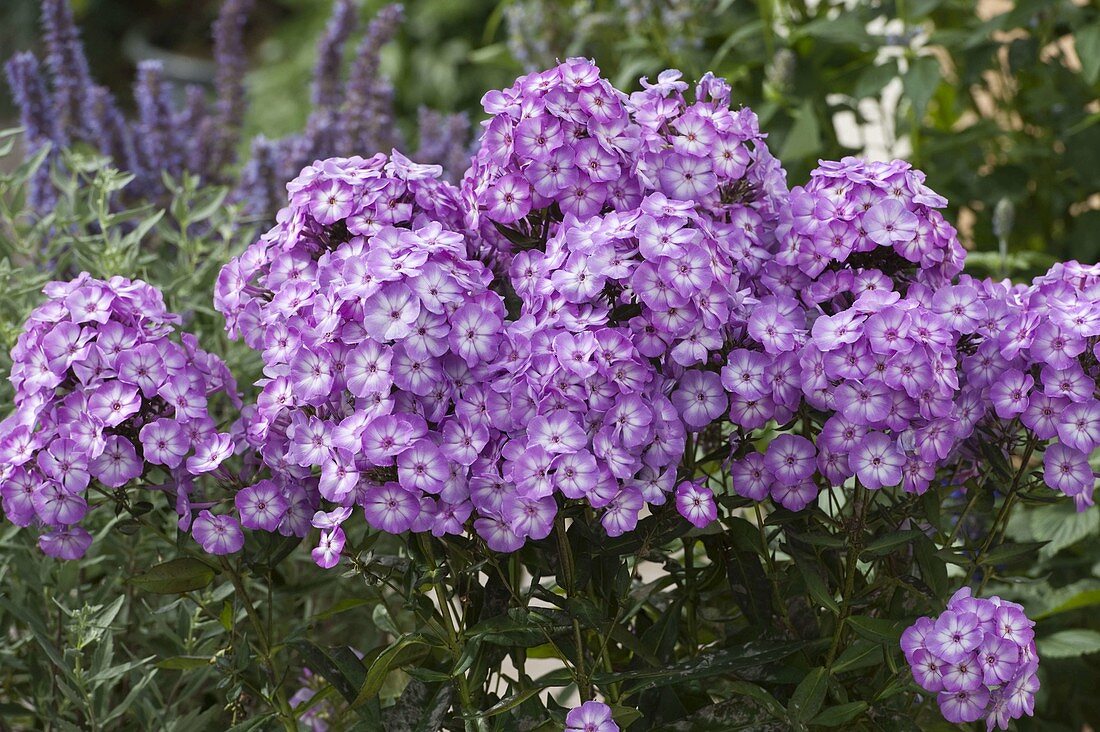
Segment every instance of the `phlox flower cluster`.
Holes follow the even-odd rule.
[[[1088,458],[1100,444],[1100,402],[1098,396],[1100,373],[1100,266],[1070,262],[1056,264],[1048,273],[1035,279],[1029,287],[1010,286],[1005,283],[984,283],[988,313],[985,326],[989,336],[965,365],[988,389],[989,398],[997,417],[1006,422],[1018,420],[1038,444],[1047,443],[1043,456],[1045,484],[1073,498],[1079,511],[1092,505],[1096,478]]]
[[[962,588],[951,598],[945,611],[936,618],[921,617],[903,633],[900,643],[918,686],[935,694],[944,717],[952,723],[969,723],[985,718],[988,729],[1007,729],[1010,721],[1033,713],[1035,694],[1039,687],[1037,672],[1039,662],[1034,641],[1034,622],[1027,618],[1021,605],[998,598],[974,598],[969,588]]]
[[[902,162],[876,163],[847,158],[840,163],[825,163],[812,173],[810,185],[793,189],[787,205],[779,210],[778,245],[763,267],[757,288],[758,301],[748,317],[746,338],[734,345],[720,374],[731,399],[730,421],[746,433],[773,421],[783,424],[809,409],[819,414],[823,422],[814,442],[799,434],[784,434],[771,441],[763,454],[751,449],[731,464],[734,490],[757,501],[769,497],[786,508],[798,510],[815,500],[820,482],[838,486],[854,476],[868,489],[900,485],[909,492],[924,493],[940,464],[972,431],[982,412],[961,396],[956,349],[958,341],[973,334],[985,310],[975,289],[949,284],[961,267],[962,249],[937,209],[947,202],[924,185],[922,175]],[[886,210],[893,218],[880,229],[877,222]]]
[[[585,220],[606,212],[635,210],[645,194],[657,192],[713,212],[723,224],[757,231],[766,239],[761,217],[774,220],[786,190],[784,170],[767,150],[754,113],[748,109],[730,110],[730,87],[709,73],[697,85],[693,104],[683,97],[688,85],[674,69],[662,73],[656,83],[641,79],[643,90],[628,96],[613,87],[590,60],[573,58],[553,68],[523,76],[509,89],[489,92],[482,101],[488,115],[477,153],[462,183],[469,226],[481,241],[482,255],[498,264],[514,251],[542,245],[564,219]]]
[[[68,282],[46,285],[47,301],[33,311],[12,352],[11,380],[15,388],[15,411],[0,424],[0,494],[5,517],[17,525],[41,528],[40,547],[49,556],[71,559],[83,556],[92,536],[79,525],[89,509],[88,497],[96,493],[106,496],[138,480],[153,481],[160,472],[168,475],[163,487],[176,493],[182,524],[190,524],[190,494],[197,476],[214,472],[234,452],[230,434],[220,433],[208,411],[208,398],[221,391],[240,408],[235,381],[220,359],[199,349],[194,337],[184,332],[177,341],[171,338],[180,319],[167,311],[160,292],[148,284],[119,277],[104,281],[83,274]],[[228,541],[243,540],[239,527],[230,520]]]
[[[965,251],[957,240],[955,231],[938,210],[947,205],[947,200],[926,186],[924,174],[903,161],[871,162],[847,156],[839,162],[823,161],[806,186],[796,186],[790,192],[788,204],[781,212],[779,235],[781,243],[776,259],[782,264],[796,266],[809,277],[815,278],[832,265],[852,260],[851,267],[898,269],[907,262],[917,266],[913,279],[932,286],[947,283],[962,270]]]
[[[303,535],[314,525],[323,531],[313,555],[320,566],[336,565],[345,540],[341,525],[356,505],[364,507],[370,525],[395,534],[411,529],[441,534],[459,532],[470,512],[467,472],[488,439],[484,384],[505,314],[502,298],[486,289],[491,276],[482,264],[467,259],[463,237],[440,224],[453,216],[454,189],[439,180],[439,167],[414,165],[398,155],[330,160],[309,167],[288,186],[290,205],[279,214],[279,224],[220,273],[215,304],[226,316],[230,332],[264,355],[264,374],[258,399],[239,424],[242,439],[258,451],[272,476],[238,492],[235,504],[247,528]]]

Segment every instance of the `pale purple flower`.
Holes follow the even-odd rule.
[[[1065,444],[1082,452],[1088,454],[1100,444],[1100,401],[1091,398],[1089,401],[1073,403],[1061,414],[1057,427],[1058,436]]]
[[[368,488],[363,504],[365,516],[370,525],[386,533],[400,534],[409,529],[420,512],[420,504],[416,497],[396,483],[391,482],[380,486]]]
[[[981,643],[983,634],[978,624],[978,617],[971,613],[957,613],[947,610],[936,620],[934,629],[928,635],[925,642],[929,650],[939,657],[952,664],[969,658]]]
[[[316,564],[323,569],[330,569],[338,565],[345,543],[345,535],[342,528],[338,527],[321,533],[318,546],[311,550],[311,556]]]
[[[895,441],[882,432],[872,432],[865,437],[849,456],[849,463],[863,485],[868,488],[874,489],[896,485],[901,482],[905,458],[897,448]]]
[[[672,400],[685,424],[693,430],[700,430],[722,415],[728,407],[727,396],[718,373],[690,370],[681,377],[678,388],[672,395]]]
[[[1072,497],[1093,488],[1096,479],[1087,454],[1061,443],[1054,443],[1047,448],[1044,454],[1044,478],[1048,486]]]
[[[196,475],[209,472],[215,469],[233,453],[232,437],[226,433],[215,433],[196,445],[194,455],[186,459],[186,466],[189,473]]]
[[[532,497],[521,495],[505,497],[503,505],[503,517],[517,536],[527,537],[534,540],[540,540],[547,537],[552,529],[557,510],[557,506],[553,498],[549,496],[541,497]]]
[[[208,510],[203,510],[193,521],[191,531],[193,537],[207,553],[217,555],[226,555],[235,553],[241,550],[244,544],[244,535],[239,522],[233,517],[229,515],[214,515]]]
[[[864,214],[862,218],[862,224],[867,236],[877,244],[887,246],[908,241],[916,236],[918,221],[917,217],[900,202],[893,199],[884,199]]]
[[[1030,392],[1035,383],[1033,377],[1016,369],[1009,369],[1000,375],[990,389],[989,395],[998,416],[1004,419],[1010,419],[1024,412],[1028,405]]]
[[[290,504],[279,488],[272,480],[263,480],[253,485],[242,489],[236,494],[234,501],[241,523],[245,528],[269,531],[276,531]]]
[[[90,414],[100,420],[105,427],[115,427],[139,410],[141,406],[141,400],[137,387],[125,384],[119,381],[111,381],[99,386],[88,398],[88,410]]]
[[[610,707],[600,702],[594,701],[586,701],[581,705],[570,710],[566,717],[565,732],[620,732],[620,728],[613,720]]]
[[[111,435],[106,438],[104,450],[100,455],[91,461],[89,468],[91,475],[106,487],[111,488],[118,488],[128,483],[142,474],[144,467],[133,445],[129,440],[117,435]]]
[[[43,534],[39,538],[39,548],[48,556],[59,559],[72,560],[83,557],[92,541],[92,535],[86,530],[78,526],[62,527]]]
[[[717,519],[717,508],[712,491],[704,486],[692,481],[684,481],[677,486],[675,500],[678,513],[698,528],[704,528]]]
[[[784,434],[777,437],[769,443],[765,456],[764,465],[777,483],[784,486],[794,486],[811,476],[814,472],[816,465],[816,452],[812,443],[805,438],[797,435]]]
[[[402,487],[410,491],[422,491],[430,493],[439,493],[444,487],[450,475],[446,459],[440,451],[430,440],[422,439],[412,444],[409,449],[402,452],[397,458],[399,481]]]
[[[412,325],[417,319],[420,309],[420,301],[407,285],[399,281],[387,285],[364,304],[363,323],[368,333],[378,341],[389,341],[405,337],[410,334]]]

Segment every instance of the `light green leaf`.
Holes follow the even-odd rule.
[[[156,565],[145,572],[129,578],[129,583],[145,591],[157,594],[177,594],[201,589],[209,585],[214,580],[215,572],[207,563],[190,557],[181,557]]]
[[[1057,632],[1052,635],[1037,640],[1038,651],[1041,658],[1070,658],[1100,652],[1100,632],[1086,629],[1070,629]]]
[[[828,727],[833,727],[841,725],[856,719],[861,714],[868,709],[868,704],[863,701],[858,701],[839,705],[827,709],[810,721],[812,725]]]
[[[1095,84],[1100,78],[1100,21],[1084,28],[1077,29],[1074,33],[1076,50],[1082,66],[1082,73],[1087,84]]]
[[[787,710],[791,718],[798,721],[808,721],[818,712],[824,700],[828,685],[828,671],[823,667],[819,667],[810,671],[799,684],[789,702]]]

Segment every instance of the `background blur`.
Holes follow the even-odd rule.
[[[469,112],[477,121],[483,91],[509,84],[518,74],[572,54],[593,57],[611,80],[625,90],[669,67],[680,67],[691,80],[710,69],[732,81],[737,98],[755,109],[796,185],[820,159],[858,153],[878,158],[902,156],[930,173],[930,185],[948,197],[965,246],[991,254],[971,258],[971,269],[999,270],[993,214],[999,201],[1011,202],[1015,224],[1005,234],[1012,253],[1008,269],[1018,275],[1044,270],[1054,259],[1098,260],[1100,251],[1100,73],[1100,5],[1084,0],[901,0],[878,2],[787,0],[409,0],[402,30],[383,56],[383,70],[395,85],[399,124],[414,135],[417,107]],[[212,80],[210,27],[220,0],[73,0],[95,75],[128,101],[135,60],[163,58],[169,75],[183,82]],[[309,111],[307,89],[315,44],[331,11],[331,0],[259,0],[246,36],[251,39],[250,131],[276,136],[300,129]],[[4,0],[0,5],[0,58],[38,45],[37,0]],[[0,95],[0,120],[12,119],[8,90]],[[369,18],[382,4],[369,0],[361,12]]]

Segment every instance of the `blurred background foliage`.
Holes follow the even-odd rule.
[[[485,90],[509,84],[516,75],[573,54],[593,57],[617,86],[634,89],[638,77],[676,66],[691,80],[709,69],[731,80],[737,98],[757,111],[795,185],[803,181],[818,159],[853,154],[907,158],[931,173],[930,184],[949,198],[964,243],[974,251],[998,250],[993,213],[1001,200],[1012,203],[1015,224],[1009,233],[1010,269],[1021,275],[1044,270],[1054,259],[1098,260],[1100,251],[1100,149],[1100,6],[1087,0],[899,0],[876,2],[765,0],[409,0],[401,33],[383,55],[383,71],[394,83],[399,126],[413,133],[419,106],[480,117],[479,99]],[[74,0],[95,75],[126,98],[135,60],[156,56],[179,81],[212,80],[210,28],[219,0]],[[249,130],[275,137],[300,129],[309,111],[307,89],[316,41],[331,11],[331,0],[259,0],[248,30],[253,58]],[[36,44],[36,0],[6,0],[0,7],[0,56]],[[980,255],[970,261],[975,274],[996,274],[1001,259]],[[365,0],[363,16],[370,17],[383,3]]]

